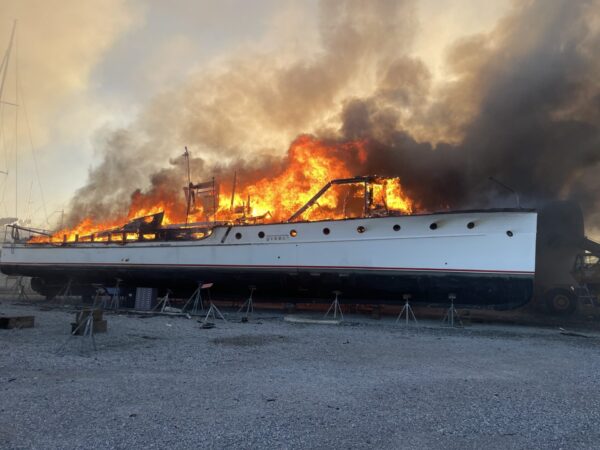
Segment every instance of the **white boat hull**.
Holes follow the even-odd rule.
[[[247,285],[257,285],[256,296],[285,301],[297,298],[330,298],[332,289],[340,289],[344,298],[354,301],[400,302],[404,293],[412,294],[415,300],[438,302],[446,300],[449,293],[457,294],[457,303],[496,306],[511,306],[526,303],[531,295],[535,266],[537,214],[529,211],[475,211],[422,215],[244,226],[216,227],[208,238],[195,241],[146,241],[126,243],[26,244],[4,244],[0,264],[3,273],[38,277],[48,286],[71,278],[80,283],[113,283],[117,277],[132,286],[156,286],[174,289],[191,289],[200,281],[215,283],[215,291],[247,293]]]

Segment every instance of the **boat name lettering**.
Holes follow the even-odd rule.
[[[267,241],[279,241],[288,240],[289,236],[287,235],[267,235],[266,238]]]

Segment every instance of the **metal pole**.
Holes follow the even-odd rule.
[[[1,100],[8,66],[15,33],[16,30],[17,20],[14,20],[10,39],[8,47],[3,58],[1,69],[2,69],[2,77],[0,83],[0,102]]]
[[[18,218],[18,126],[19,108],[17,107],[15,110],[15,217]],[[15,42],[15,51],[16,55],[15,62],[15,102],[18,106],[19,103],[19,89],[18,66],[18,48]],[[16,27],[16,20],[13,26],[13,35],[11,35],[11,46],[14,35]],[[7,60],[7,67],[8,65],[8,58]]]
[[[188,224],[190,208],[191,203],[192,189],[191,176],[190,169],[189,152],[187,146],[185,146],[184,158],[186,159],[187,170],[188,182],[187,194],[186,217],[186,222],[185,220],[186,225]]]
[[[364,217],[367,217],[368,205],[368,185],[366,180],[364,183]]]
[[[213,204],[213,222],[216,222],[216,215],[217,211],[216,198],[215,179],[213,175],[212,180],[212,184]]]
[[[519,209],[521,208],[520,204],[520,200],[518,192],[514,189],[498,180],[493,177],[490,176],[489,179],[490,180],[496,183],[507,190],[513,193],[515,196],[517,207]]]
[[[237,177],[237,171],[234,171],[234,175],[233,182],[231,198],[230,210],[231,214],[233,212],[235,193],[236,189]]]

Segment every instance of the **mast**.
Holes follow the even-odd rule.
[[[15,92],[16,103],[14,104],[3,101],[3,93],[12,49],[16,32],[17,20],[14,20],[9,42],[8,46],[4,54],[0,67],[0,105],[7,104],[17,107],[18,101],[18,76],[17,72],[18,68],[15,63],[15,80],[16,94]],[[18,109],[16,109],[15,114],[15,217],[18,217],[18,187],[17,168],[18,160],[17,162],[18,154],[17,156],[18,148]],[[7,171],[5,175],[9,175]]]
[[[0,69],[2,72],[2,76],[0,82],[0,102],[2,102],[2,96],[8,67],[15,34],[17,22],[18,21],[14,20],[8,47],[5,52],[2,62],[0,65]]]

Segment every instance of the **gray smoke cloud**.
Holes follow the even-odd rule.
[[[313,27],[316,38],[292,53],[288,48],[272,51],[249,47],[192,76],[181,86],[156,98],[129,129],[100,131],[96,137],[104,161],[90,172],[89,183],[78,191],[71,202],[70,224],[88,216],[98,218],[125,212],[133,191],[157,189],[164,183],[176,183],[178,190],[186,178],[182,158],[172,159],[170,168],[163,169],[164,162],[186,144],[201,157],[192,163],[196,179],[235,168],[261,172],[277,167],[278,155],[298,133],[309,133],[330,140],[366,139],[368,151],[367,163],[356,171],[401,177],[405,189],[427,210],[484,206],[512,206],[512,196],[488,180],[493,176],[521,192],[523,206],[537,206],[550,199],[571,198],[581,203],[591,228],[600,224],[600,180],[597,176],[600,153],[600,4],[599,0],[522,1],[488,33],[467,37],[452,44],[447,54],[447,66],[452,76],[442,85],[435,85],[426,64],[411,53],[412,38],[418,29],[412,1],[322,1],[317,24]]]
[[[471,37],[455,44],[448,55],[448,61],[457,78],[438,101],[420,110],[418,104],[427,88],[427,73],[416,61],[402,60],[397,62],[404,77],[401,83],[390,85],[388,73],[384,76],[374,97],[351,99],[344,106],[342,134],[348,138],[369,138],[374,140],[368,169],[401,176],[407,189],[428,208],[514,205],[513,197],[490,183],[489,177],[494,177],[520,191],[525,206],[537,206],[546,201],[559,198],[570,198],[581,202],[591,224],[599,223],[600,182],[596,176],[600,154],[600,67],[595,55],[600,47],[599,19],[600,4],[596,1],[525,2],[489,34]],[[454,121],[465,124],[462,138],[458,144],[432,143],[417,140],[408,127],[402,126],[404,109],[416,111],[420,122],[431,124],[432,130],[455,129]],[[465,122],[460,115],[472,116]]]

